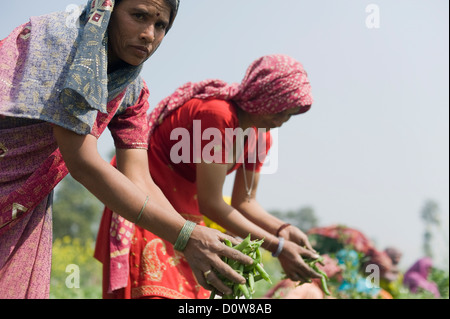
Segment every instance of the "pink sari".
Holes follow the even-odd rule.
[[[30,22],[17,28],[6,38],[0,42],[0,298],[48,298],[50,282],[52,231],[51,210],[53,188],[69,173],[53,136],[52,125],[56,124],[81,135],[90,134],[98,138],[108,125],[111,131],[117,148],[147,149],[147,134],[148,89],[139,74],[142,67],[124,67],[107,75],[107,53],[104,41],[114,1],[103,1],[89,0],[84,11],[83,30],[66,25],[67,11],[31,18]],[[85,91],[89,87],[93,89]]]
[[[431,272],[433,265],[432,259],[428,257],[423,257],[414,263],[407,271],[404,275],[403,282],[405,286],[409,288],[412,293],[418,293],[422,289],[427,291],[433,294],[437,298],[441,297],[437,284],[433,282],[428,278]]]
[[[50,282],[51,251],[52,238],[51,207],[51,190],[45,190],[45,195],[43,199],[27,207],[19,203],[30,203],[31,196],[25,201],[15,202],[11,205],[3,203],[8,198],[9,193],[20,187],[40,164],[43,157],[48,157],[56,147],[52,140],[51,127],[45,123],[4,130],[0,130],[0,139],[4,146],[14,145],[14,149],[9,148],[0,160],[0,185],[1,183],[0,193],[2,200],[2,209],[11,207],[12,215],[16,212],[14,221],[1,229],[0,242],[0,298],[43,298],[49,295],[49,285],[42,285],[42,282]],[[44,196],[44,190],[40,191],[36,190],[28,193],[29,195],[40,193]],[[30,152],[41,155],[34,157],[29,157]],[[31,138],[37,143],[29,143]],[[21,189],[28,191],[26,187]]]
[[[7,298],[20,299],[29,298],[40,299],[49,297],[52,243],[52,224],[51,209],[53,189],[66,176],[68,171],[53,137],[51,124],[45,122],[38,124],[9,129],[0,130],[0,140],[5,150],[0,158],[0,207],[1,217],[0,234],[0,298]],[[98,118],[92,134],[99,136],[105,129],[121,103],[125,92],[108,104],[109,115],[101,114]]]

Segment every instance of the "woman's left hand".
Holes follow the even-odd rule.
[[[314,270],[305,262],[304,258],[309,259],[315,259],[319,257],[310,250],[306,248],[302,247],[291,241],[286,241],[283,250],[278,258],[283,269],[285,273],[288,278],[294,281],[298,281],[307,282],[314,278],[319,278],[322,276]]]

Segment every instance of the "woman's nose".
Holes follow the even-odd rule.
[[[146,43],[153,43],[155,39],[155,27],[154,25],[150,25],[142,32],[141,37],[142,40],[145,40]]]

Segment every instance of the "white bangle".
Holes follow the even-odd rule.
[[[285,239],[283,237],[279,237],[279,241],[278,246],[276,252],[272,253],[273,258],[274,257],[278,257],[281,253],[283,249],[284,245],[284,243]]]

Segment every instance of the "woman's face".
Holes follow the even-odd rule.
[[[260,128],[265,128],[268,130],[280,127],[292,117],[290,116],[297,115],[300,111],[302,107],[297,107],[289,109],[282,112],[274,114],[267,114],[263,115],[253,114],[248,113],[251,121],[253,122],[253,126]]]
[[[169,25],[171,10],[165,0],[122,0],[115,8],[112,14],[108,30],[109,36],[109,48],[108,57],[111,68],[122,62],[137,66],[143,63],[154,53],[161,43],[166,33],[166,29]]]

